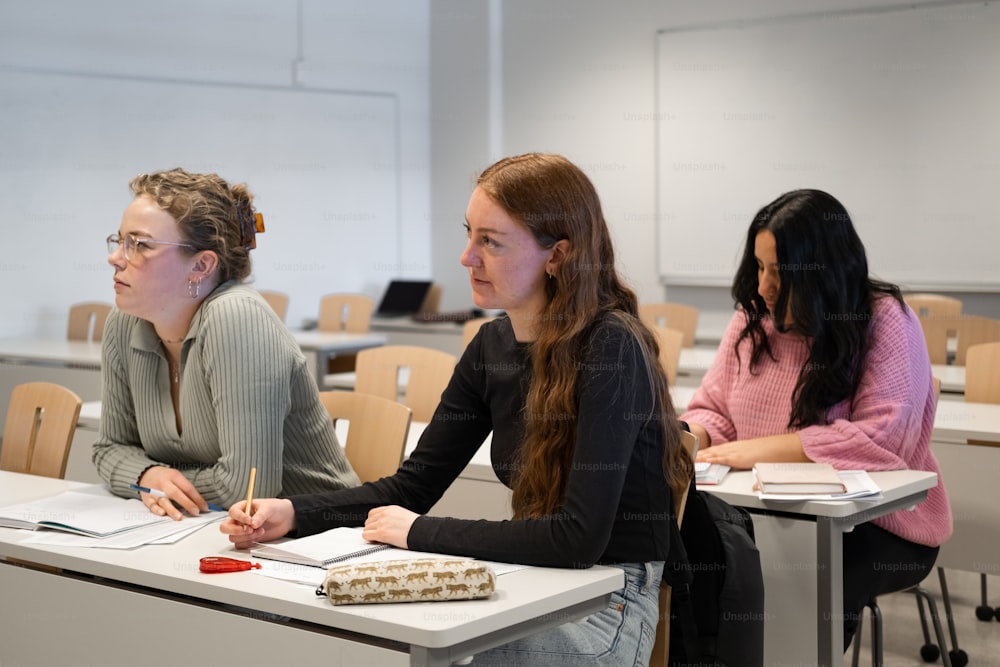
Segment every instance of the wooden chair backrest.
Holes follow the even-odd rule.
[[[421,305],[419,313],[438,313],[442,294],[442,286],[434,282],[429,289]]]
[[[69,316],[67,330],[67,339],[94,342],[101,341],[106,320],[112,309],[112,304],[101,302],[84,302],[71,305],[69,311]]]
[[[958,331],[958,337],[956,353],[954,363],[961,366],[967,366],[966,358],[968,350],[973,346],[985,343],[1000,342],[1000,320],[976,315],[966,315],[961,318],[961,322]]]
[[[341,418],[349,422],[348,434],[344,445],[346,457],[362,482],[374,481],[395,473],[403,459],[412,414],[410,409],[397,401],[353,391],[322,391],[319,396],[335,425]]]
[[[57,384],[45,382],[31,382],[17,385],[11,393],[7,411],[0,454],[0,469],[15,472],[27,473],[56,478],[64,478],[70,448],[77,424],[82,404],[80,397],[69,389]]]
[[[689,348],[694,346],[699,312],[698,308],[678,303],[662,302],[664,303],[654,303],[640,304],[638,310],[641,319],[650,327],[663,326],[683,332],[683,347]]]
[[[970,346],[967,352],[966,367],[965,400],[971,402],[1000,404],[1000,342],[991,342]]]
[[[462,349],[464,350],[472,340],[478,332],[481,326],[495,318],[492,317],[482,317],[468,320],[463,323],[462,336]]]
[[[264,298],[272,309],[282,321],[285,321],[289,303],[289,295],[280,292],[264,290],[258,291]]]
[[[959,299],[942,295],[929,293],[912,293],[903,295],[904,300],[919,317],[950,316],[961,315],[963,302]]]
[[[398,400],[400,368],[408,368],[408,378],[402,402],[412,410],[414,421],[429,422],[440,400],[440,396],[450,380],[457,360],[455,356],[432,348],[404,345],[388,345],[359,351],[357,355],[355,391],[374,395],[393,400]]]
[[[680,356],[683,343],[683,333],[678,330],[661,326],[653,326],[653,331],[657,338],[659,346],[659,358],[667,377],[669,386],[675,386]]]
[[[654,645],[649,663],[650,667],[664,667],[668,666],[669,651],[671,587],[662,582],[659,592],[659,620],[655,632]],[[684,487],[683,491],[674,490],[673,495],[673,502],[679,528],[682,522],[686,504],[688,487]],[[682,431],[682,443],[689,456],[693,461],[698,446],[698,438],[689,432]]]
[[[369,296],[358,294],[328,294],[321,298],[317,328],[321,331],[327,331],[351,333],[365,333],[369,332],[375,302]]]
[[[963,318],[959,313],[955,315],[934,315],[918,316],[924,335],[926,345],[931,363],[942,365],[947,364],[949,360],[949,340],[957,337]]]

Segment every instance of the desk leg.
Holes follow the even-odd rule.
[[[818,665],[839,666],[843,665],[843,527],[839,522],[827,517],[817,517],[816,533],[817,545],[817,610]]]

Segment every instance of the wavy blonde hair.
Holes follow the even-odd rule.
[[[244,281],[251,274],[250,245],[247,235],[252,239],[256,229],[254,220],[253,197],[245,184],[231,185],[216,174],[190,173],[179,167],[171,170],[138,175],[128,184],[135,196],[149,196],[162,209],[176,219],[183,241],[200,250],[213,250],[219,258],[218,267],[220,283],[230,280]]]
[[[487,168],[476,181],[479,188],[532,233],[541,247],[549,248],[562,239],[570,241],[566,256],[558,266],[552,280],[546,281],[547,303],[536,324],[537,336],[531,347],[532,379],[526,402],[526,432],[513,485],[513,507],[516,518],[545,516],[556,512],[561,505],[575,447],[577,416],[575,397],[580,356],[594,322],[609,314],[635,337],[646,371],[646,378],[658,407],[647,418],[662,427],[664,447],[664,473],[671,489],[686,489],[693,465],[681,444],[680,433],[654,334],[638,319],[636,294],[624,285],[616,270],[612,242],[596,191],[586,174],[560,155],[532,153],[506,158]]]

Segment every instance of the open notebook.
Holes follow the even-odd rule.
[[[123,499],[103,490],[96,490],[85,487],[81,490],[66,491],[54,496],[0,508],[0,526],[35,530],[50,529],[68,532],[95,538],[106,538],[153,524],[171,521],[169,517],[154,515],[139,499]]]
[[[333,564],[364,556],[381,551],[394,550],[400,552],[399,558],[408,557],[409,552],[384,544],[369,542],[361,536],[362,528],[355,528],[342,527],[276,544],[259,544],[251,549],[251,555],[255,557],[317,567],[328,567]]]

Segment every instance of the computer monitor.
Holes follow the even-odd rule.
[[[375,314],[379,317],[396,317],[410,315],[420,312],[423,304],[432,285],[432,281],[426,280],[392,280],[386,288]]]

